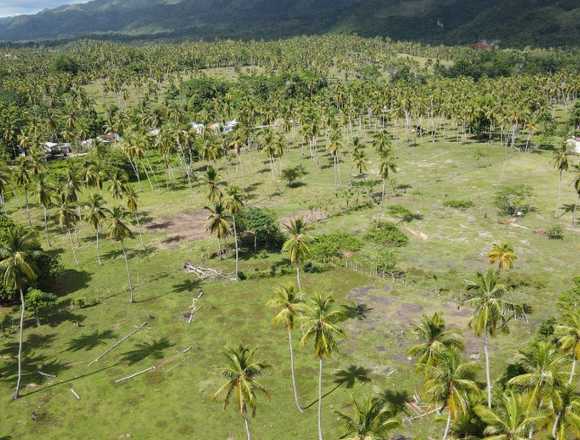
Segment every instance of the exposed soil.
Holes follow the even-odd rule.
[[[320,209],[314,209],[310,210],[302,210],[290,215],[283,218],[280,221],[282,225],[286,225],[291,221],[296,219],[301,218],[308,224],[320,222],[327,219],[329,217],[328,213]]]
[[[165,248],[173,248],[178,247],[181,242],[185,242],[206,239],[210,236],[206,229],[207,219],[207,213],[203,210],[198,210],[191,212],[183,212],[171,217],[160,218],[153,222],[144,226],[150,231],[165,232],[168,236],[160,242],[160,247]]]

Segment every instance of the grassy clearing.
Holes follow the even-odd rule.
[[[80,265],[75,267],[66,239],[53,228],[54,244],[67,269],[60,283],[61,310],[37,329],[30,319],[25,334],[24,398],[16,402],[9,401],[15,375],[16,335],[6,330],[0,342],[0,390],[3,421],[0,436],[16,439],[108,438],[165,439],[170,431],[173,438],[242,439],[244,426],[232,409],[225,412],[211,397],[221,382],[222,348],[242,342],[259,347],[260,356],[275,367],[263,381],[272,393],[272,400],[261,399],[253,428],[257,439],[314,437],[317,417],[314,408],[302,416],[295,411],[291,394],[285,332],[271,327],[271,311],[264,306],[274,286],[293,282],[293,276],[236,282],[225,281],[197,283],[181,269],[187,259],[232,272],[234,260],[208,260],[207,255],[217,247],[213,238],[177,241],[170,246],[161,243],[172,236],[165,229],[145,229],[143,250],[136,239],[130,243],[130,267],[135,278],[137,303],[129,306],[125,272],[119,250],[108,241],[103,245],[104,265],[97,267],[92,233],[86,225],[81,227]],[[424,313],[443,311],[448,322],[465,330],[469,312],[457,309],[456,300],[466,278],[488,266],[485,256],[493,241],[511,242],[519,258],[513,273],[528,283],[516,295],[536,309],[529,322],[514,325],[512,337],[500,337],[492,341],[493,371],[496,377],[541,321],[552,314],[556,297],[580,271],[578,230],[570,228],[568,218],[553,219],[558,181],[549,152],[526,154],[507,151],[497,145],[472,142],[461,144],[425,139],[413,148],[402,142],[396,144],[400,172],[396,176],[397,185],[407,185],[406,194],[389,191],[385,206],[332,216],[314,226],[313,234],[342,230],[362,235],[375,217],[386,216],[389,205],[400,204],[424,217],[401,227],[411,238],[408,246],[399,250],[399,267],[408,273],[405,281],[385,280],[339,268],[318,274],[305,274],[305,291],[333,291],[338,301],[358,301],[373,309],[366,320],[348,322],[340,354],[327,364],[326,388],[332,386],[331,370],[353,364],[373,369],[373,383],[337,391],[325,401],[324,425],[328,438],[337,438],[340,431],[332,410],[343,409],[350,396],[389,389],[414,393],[419,385],[406,351],[414,340],[410,327]],[[290,189],[269,175],[263,154],[253,152],[243,156],[239,174],[224,161],[219,164],[224,179],[250,191],[250,205],[272,208],[280,218],[314,208],[336,213],[338,204],[332,169],[322,157],[322,169],[300,156],[300,148],[292,148],[283,159],[283,167],[303,163],[307,172],[301,187]],[[207,189],[198,183],[192,192],[184,182],[169,190],[163,184],[164,175],[157,175],[155,192],[144,182],[138,185],[141,209],[152,222],[203,209]],[[500,184],[525,183],[533,187],[535,211],[513,225],[501,224],[492,200]],[[317,363],[308,346],[297,352],[297,375],[304,402],[315,398]],[[150,325],[93,366],[86,365],[119,338],[147,319]],[[424,435],[443,425],[443,420],[426,417],[400,429],[401,434]],[[243,272],[264,269],[284,257],[276,253],[252,257],[241,262]],[[205,292],[197,318],[188,326],[182,317],[201,286]],[[535,232],[558,223],[565,229],[565,240],[551,240]],[[114,380],[155,365],[158,369],[122,384],[114,384]],[[474,207],[462,210],[444,206],[446,200],[472,200]],[[479,344],[466,329],[468,355],[478,355]],[[340,166],[344,182],[354,173],[348,155]],[[11,214],[23,221],[25,216],[17,199],[10,202]],[[562,194],[562,203],[571,203],[575,198],[568,184]],[[94,305],[80,309],[67,306],[75,298]],[[41,210],[34,209],[34,224],[41,225]],[[15,310],[2,309],[0,317],[16,316]],[[59,376],[49,379],[38,374],[38,370]],[[377,164],[372,159],[369,174],[376,172]],[[71,387],[82,397],[75,400]]]

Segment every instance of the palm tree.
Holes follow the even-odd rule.
[[[125,194],[127,205],[127,210],[132,216],[134,220],[137,225],[137,230],[140,243],[143,250],[145,247],[142,234],[140,221],[138,214],[138,195],[133,186],[127,185],[125,188]]]
[[[2,276],[2,284],[5,289],[9,291],[17,290],[20,295],[20,315],[18,361],[18,375],[15,393],[13,398],[18,400],[20,390],[22,371],[22,355],[25,303],[24,288],[36,280],[37,276],[36,269],[31,259],[33,255],[37,252],[38,247],[35,242],[31,233],[28,233],[19,228],[16,227],[9,229],[0,249],[0,269]]]
[[[464,303],[474,309],[469,325],[474,332],[476,336],[482,337],[485,359],[488,407],[491,408],[492,398],[492,389],[489,352],[489,338],[496,335],[498,331],[509,331],[508,322],[512,319],[525,319],[526,307],[511,303],[503,299],[507,291],[506,287],[498,282],[498,277],[496,272],[490,269],[485,273],[477,273],[476,280],[468,282]]]
[[[304,314],[303,321],[303,328],[304,332],[301,342],[304,346],[309,340],[313,340],[315,356],[319,359],[318,409],[318,439],[323,440],[322,425],[322,383],[323,363],[324,359],[330,357],[337,348],[337,338],[343,336],[344,332],[337,324],[343,320],[343,313],[341,309],[336,307],[334,297],[325,295],[317,294],[309,302]]]
[[[568,144],[564,143],[561,148],[554,151],[553,158],[554,167],[558,170],[559,174],[559,183],[558,190],[557,207],[560,207],[561,189],[562,180],[564,172],[568,171],[569,167],[568,154],[567,149],[567,145]]]
[[[91,225],[95,231],[96,235],[96,253],[97,263],[101,265],[100,252],[99,253],[100,245],[100,229],[103,222],[110,213],[109,209],[104,206],[105,201],[99,193],[92,193],[84,206],[85,209],[84,216],[85,221]]]
[[[445,321],[439,313],[434,313],[431,317],[426,315],[422,316],[420,324],[415,327],[414,331],[420,342],[409,349],[409,354],[413,356],[417,357],[417,363],[419,368],[424,369],[426,373],[431,366],[437,364],[439,358],[450,350],[457,350],[462,351],[464,346],[462,337],[460,332],[454,329],[446,329]]]
[[[217,399],[220,395],[224,395],[224,410],[229,405],[232,395],[236,395],[238,413],[243,417],[247,440],[252,438],[248,419],[250,411],[252,416],[255,416],[257,405],[257,392],[261,392],[267,396],[270,396],[264,386],[257,381],[258,377],[262,375],[269,365],[256,360],[256,351],[242,345],[235,348],[226,349],[227,366],[223,369],[223,376],[226,378],[227,382],[219,388],[215,395]]]
[[[224,200],[224,206],[231,214],[235,245],[236,274],[236,280],[239,280],[239,246],[237,230],[236,215],[238,215],[244,206],[245,202],[245,197],[242,190],[237,186],[232,185],[227,187],[226,192],[226,196]]]
[[[308,245],[310,238],[306,233],[308,229],[305,221],[301,217],[290,221],[285,227],[290,236],[283,245],[283,251],[288,254],[291,264],[295,265],[297,276],[297,285],[298,289],[302,289],[301,283],[300,270],[305,258],[311,253]]]
[[[392,173],[396,173],[397,171],[396,163],[394,158],[389,150],[385,152],[381,153],[380,158],[379,171],[379,175],[382,180],[382,204],[384,201],[386,190],[386,183]]]
[[[304,297],[302,293],[298,291],[292,286],[277,288],[274,292],[274,297],[269,300],[267,306],[277,309],[277,313],[273,319],[273,324],[285,327],[287,331],[290,357],[291,373],[291,380],[295,404],[299,412],[304,412],[299,401],[298,393],[296,384],[292,335],[296,321],[304,310]]]
[[[512,268],[515,260],[517,260],[517,257],[512,246],[506,243],[498,244],[494,243],[488,255],[490,265],[491,264],[498,264],[498,271],[506,271]]]
[[[528,440],[529,432],[530,428],[536,423],[542,420],[542,417],[530,415],[528,411],[528,396],[516,394],[512,391],[508,391],[502,396],[501,403],[501,408],[494,411],[487,407],[480,405],[475,408],[475,412],[482,420],[487,425],[484,432],[484,439],[495,440]]]
[[[6,191],[9,185],[11,173],[10,169],[3,165],[0,168],[0,204],[4,210],[5,208],[6,199],[5,197]]]
[[[48,229],[48,210],[52,205],[52,201],[54,193],[54,188],[47,183],[44,178],[43,175],[39,175],[37,181],[37,187],[36,192],[38,199],[39,204],[43,207],[44,223],[44,228],[47,241],[49,246],[51,245],[50,240]]]
[[[220,201],[222,197],[222,192],[220,188],[221,183],[217,172],[213,166],[208,165],[206,172],[205,180],[208,186],[208,201],[211,203],[216,203]]]
[[[461,414],[465,414],[469,408],[469,394],[472,393],[476,394],[480,392],[475,380],[475,375],[476,365],[471,362],[463,364],[460,353],[454,350],[450,350],[442,354],[439,358],[439,362],[428,369],[425,385],[426,392],[431,400],[441,405],[441,410],[447,409],[448,413],[447,421],[442,440],[446,440],[451,426],[451,421],[457,419]]]
[[[225,209],[223,203],[216,203],[213,208],[209,207],[204,207],[209,213],[208,218],[207,229],[211,234],[216,236],[218,240],[218,253],[221,259],[222,255],[222,245],[221,247],[222,240],[226,238],[230,233],[230,218]]]
[[[580,360],[580,309],[576,309],[566,310],[562,318],[562,323],[555,326],[554,333],[563,352],[569,354],[572,359],[572,363],[568,381],[568,385],[572,385],[575,375],[575,370],[577,361]]]
[[[71,246],[74,261],[78,266],[79,262],[76,253],[75,245],[72,236],[72,232],[79,220],[79,216],[75,206],[67,199],[65,194],[61,191],[61,198],[57,207],[56,215],[59,226],[67,233]]]
[[[25,207],[28,223],[31,228],[32,225],[29,206],[29,187],[32,180],[30,169],[30,159],[26,156],[21,156],[16,160],[15,173],[15,181],[18,186],[23,189],[25,197]]]
[[[122,199],[126,191],[127,185],[127,179],[126,174],[122,171],[118,170],[110,176],[110,189],[112,197],[117,200]]]
[[[552,410],[554,419],[552,425],[552,429],[551,436],[556,440],[566,440],[572,438],[580,438],[580,394],[577,390],[575,385],[568,384],[561,387],[557,387],[552,394],[551,401]]]
[[[358,440],[380,440],[387,439],[390,431],[399,426],[399,422],[394,416],[392,412],[387,409],[383,400],[375,397],[367,399],[361,403],[356,400],[352,401],[353,415],[348,415],[339,411],[334,411],[344,426],[346,431],[344,435],[340,437],[341,439]]]
[[[120,243],[125,263],[126,271],[128,279],[128,286],[130,294],[129,303],[134,303],[134,294],[126,250],[125,245],[125,240],[133,238],[133,233],[124,221],[126,214],[122,207],[116,207],[111,211],[110,219],[109,235],[111,239],[119,243]]]

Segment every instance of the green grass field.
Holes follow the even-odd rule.
[[[294,408],[290,386],[288,351],[285,331],[271,327],[272,312],[264,305],[276,286],[295,282],[292,275],[275,278],[197,283],[181,269],[186,260],[232,273],[234,259],[212,260],[206,256],[217,248],[216,240],[205,235],[202,225],[192,222],[190,231],[181,221],[179,230],[144,228],[144,250],[137,239],[130,242],[130,264],[136,287],[136,304],[128,304],[127,280],[119,248],[108,240],[103,244],[104,265],[97,266],[92,232],[86,224],[80,227],[79,265],[74,265],[67,238],[52,227],[53,248],[61,253],[66,270],[59,284],[60,310],[36,328],[32,318],[26,322],[23,397],[17,401],[9,400],[15,381],[16,327],[5,328],[0,344],[0,439],[245,439],[242,421],[231,407],[225,413],[212,396],[222,382],[223,350],[225,345],[251,344],[273,368],[262,381],[271,392],[271,399],[260,398],[257,417],[251,421],[256,440],[315,438],[317,413],[314,407],[301,416]],[[302,157],[296,144],[282,159],[283,167],[303,163],[308,174],[301,181],[305,184],[292,190],[263,170],[265,156],[254,151],[243,156],[239,173],[225,161],[219,162],[221,177],[250,191],[249,206],[270,207],[281,219],[313,209],[326,211],[330,217],[313,225],[313,235],[339,230],[363,235],[374,218],[388,215],[388,207],[396,203],[422,215],[422,219],[400,226],[410,239],[409,245],[397,251],[405,280],[384,279],[339,267],[316,274],[304,274],[305,292],[333,292],[338,302],[357,301],[372,308],[366,320],[347,321],[339,353],[326,364],[325,389],[331,388],[333,370],[355,364],[372,369],[372,383],[334,392],[324,402],[324,429],[329,439],[337,439],[342,431],[332,410],[346,409],[351,395],[360,396],[386,390],[420,392],[418,377],[406,352],[414,340],[411,327],[423,313],[443,312],[448,323],[465,330],[467,356],[477,356],[481,346],[466,327],[470,312],[456,307],[465,280],[488,267],[486,254],[493,242],[510,242],[519,256],[512,274],[525,282],[512,296],[534,306],[529,322],[513,324],[513,336],[500,336],[492,341],[493,372],[496,377],[542,321],[554,313],[556,298],[580,272],[580,230],[570,227],[570,217],[554,218],[559,174],[553,169],[550,151],[523,153],[508,151],[496,144],[469,142],[462,144],[424,138],[414,148],[401,140],[396,142],[399,171],[395,178],[398,187],[408,185],[406,192],[389,193],[384,205],[343,214],[339,212],[332,168],[322,156],[321,167]],[[154,178],[153,192],[146,181],[139,184],[140,210],[154,223],[170,222],[188,213],[198,220],[205,204],[206,188],[198,183],[192,192],[184,182],[167,190],[162,172]],[[493,199],[501,184],[524,183],[533,187],[535,210],[513,224],[501,223]],[[297,348],[297,374],[300,392],[305,403],[315,398],[318,365],[310,347]],[[419,438],[438,437],[445,420],[431,415],[395,430]],[[283,254],[262,254],[241,260],[241,270],[248,274],[283,260]],[[145,320],[150,324],[94,365],[87,364]],[[205,292],[194,320],[189,326],[182,317],[201,287]],[[561,223],[565,240],[550,240],[539,232]],[[462,210],[444,207],[445,200],[472,200],[474,207]],[[20,196],[9,203],[12,216],[25,222]],[[565,175],[561,203],[572,203],[575,197]],[[354,173],[348,155],[340,166],[344,183]],[[115,380],[155,365],[157,369],[116,385]],[[70,306],[72,299],[83,299],[89,306],[80,309]],[[41,232],[41,210],[35,207],[33,220]],[[17,309],[0,309],[0,318],[17,315]],[[378,171],[376,161],[371,159],[370,177]],[[57,377],[41,376],[39,370]],[[77,401],[70,388],[81,397]]]

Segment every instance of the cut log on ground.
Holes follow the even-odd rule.
[[[155,368],[157,367],[153,366],[146,369],[137,372],[125,377],[118,379],[113,382],[116,384],[121,383],[129,380],[140,375],[144,374],[148,372],[157,369]]]
[[[215,269],[198,266],[195,265],[190,262],[186,262],[183,267],[185,272],[190,273],[196,276],[199,280],[214,279],[227,279],[232,275],[225,274]]]
[[[78,400],[80,400],[81,399],[78,393],[71,387],[70,390],[74,397]]]

